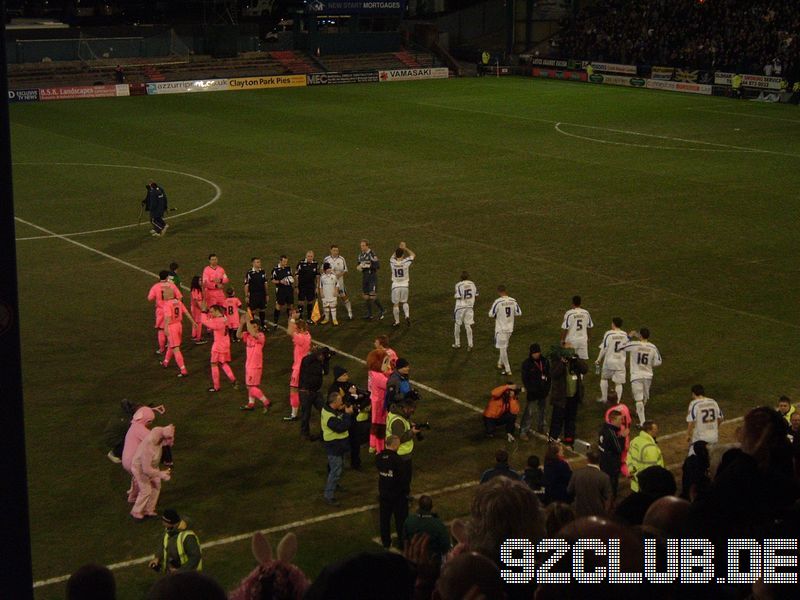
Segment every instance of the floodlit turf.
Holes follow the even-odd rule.
[[[364,358],[376,334],[391,334],[393,346],[412,363],[412,378],[479,407],[498,382],[488,309],[497,284],[504,282],[523,309],[509,350],[516,372],[533,340],[547,347],[558,340],[561,318],[573,294],[580,293],[594,318],[596,342],[614,315],[624,317],[626,329],[647,325],[665,360],[655,377],[649,413],[666,433],[683,429],[690,385],[701,381],[730,418],[758,402],[773,403],[779,393],[797,394],[796,224],[800,221],[796,185],[800,115],[796,108],[649,91],[524,79],[479,79],[63,102],[11,107],[16,215],[57,234],[135,225],[146,180],[159,180],[180,213],[199,207],[216,196],[212,182],[223,190],[217,203],[174,220],[165,239],[151,239],[146,225],[74,237],[79,242],[151,272],[178,261],[185,284],[215,251],[242,294],[241,279],[252,255],[261,255],[268,269],[283,252],[295,263],[309,247],[320,257],[337,241],[353,270],[359,238],[369,237],[383,262],[401,239],[419,254],[412,275],[412,329],[392,332],[389,322],[344,321],[338,329],[316,328],[314,337]],[[57,238],[18,242],[30,496],[35,579],[62,576],[86,562],[116,563],[153,552],[162,526],[131,523],[125,498],[126,475],[105,459],[101,431],[122,398],[165,403],[169,412],[157,422],[177,424],[175,477],[164,485],[160,506],[191,515],[203,542],[374,503],[377,478],[369,460],[363,473],[345,472],[342,509],[329,509],[321,500],[326,460],[322,447],[299,441],[295,426],[280,422],[287,404],[291,347],[283,334],[268,337],[264,388],[276,405],[271,415],[239,413],[245,391],[206,394],[209,346],[184,348],[191,377],[183,381],[156,365],[148,275]],[[434,427],[416,449],[414,493],[474,480],[504,442],[483,440],[479,414],[427,392],[416,415]],[[353,550],[374,548],[377,514],[369,511],[296,529],[300,539],[299,563],[313,578],[322,565]],[[452,287],[465,267],[479,286],[475,352],[452,351]],[[205,568],[229,589],[253,567],[246,541],[209,549]],[[156,576],[142,565],[118,571],[122,598],[140,598]],[[591,374],[578,435],[592,440],[599,421],[597,378]],[[446,519],[468,511],[468,489],[434,499]],[[542,445],[531,442],[512,446],[515,467]],[[62,584],[39,588],[38,598],[63,598]],[[364,385],[364,367],[348,359],[337,359]],[[380,298],[389,307],[388,268],[380,276]],[[42,231],[18,221],[18,238],[43,235]],[[243,348],[234,345],[234,367],[243,376]],[[355,272],[347,279],[352,292],[360,287]]]

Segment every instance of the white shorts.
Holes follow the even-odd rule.
[[[408,302],[409,294],[409,287],[393,287],[391,291],[391,300],[393,304],[406,303]]]
[[[626,373],[625,369],[610,370],[605,368],[603,368],[601,376],[603,380],[610,380],[614,383],[619,384],[624,384],[626,381]]]
[[[472,307],[468,307],[455,308],[454,315],[455,322],[459,327],[463,324],[469,326],[474,325],[474,311]]]
[[[331,299],[329,298],[323,298],[322,301],[322,307],[325,308],[335,308],[337,305],[338,299],[335,297]]]
[[[509,342],[512,332],[495,332],[495,346],[497,349],[508,348]]]
[[[570,344],[578,357],[584,360],[588,360],[589,356],[588,351],[588,347],[585,341],[581,342],[571,342],[568,340],[565,342]]]
[[[631,386],[634,399],[637,402],[642,402],[646,403],[649,399],[650,395],[650,391],[651,379],[638,379],[631,382]]]

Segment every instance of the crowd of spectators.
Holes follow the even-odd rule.
[[[601,0],[581,8],[554,40],[554,50],[560,57],[628,64],[655,65],[782,76],[793,80],[800,65],[798,58],[800,51],[800,11],[795,0],[652,0],[644,2],[637,0]]]
[[[726,541],[731,538],[759,540],[782,538],[795,543],[800,535],[800,482],[796,475],[800,455],[796,442],[800,433],[780,411],[764,406],[749,411],[737,433],[737,442],[709,451],[705,445],[696,445],[684,466],[681,494],[672,472],[661,466],[648,467],[638,475],[639,489],[618,502],[609,501],[610,488],[598,468],[598,453],[592,449],[587,464],[574,470],[564,458],[560,444],[552,443],[542,471],[535,457],[530,457],[523,475],[511,468],[507,451],[496,452],[496,465],[484,473],[483,482],[476,488],[467,519],[457,519],[451,524],[452,546],[432,508],[432,499],[422,495],[415,527],[411,527],[402,552],[365,552],[330,564],[312,581],[293,563],[298,541],[289,533],[273,554],[268,542],[257,533],[252,544],[258,566],[229,595],[211,578],[197,571],[166,574],[155,584],[148,597],[160,599],[226,598],[262,600],[292,598],[409,600],[594,598],[663,599],[682,598],[775,599],[795,597],[797,584],[765,584],[761,582],[705,586],[674,584],[651,586],[586,585],[507,583],[500,573],[511,566],[501,552],[504,541],[511,538],[529,540],[534,547],[543,538],[620,540],[620,572],[644,574],[645,544],[656,548],[657,555],[667,556],[667,538],[705,538],[715,545],[717,576],[726,572]],[[114,580],[105,567],[86,566],[75,573],[68,584],[67,598],[114,598]],[[555,564],[553,571],[570,571],[568,558]],[[610,558],[601,554],[590,558],[602,565]],[[546,555],[537,553],[539,564]]]

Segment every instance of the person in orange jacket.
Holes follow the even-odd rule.
[[[495,430],[499,427],[504,427],[506,432],[508,441],[513,443],[517,415],[521,412],[517,394],[522,390],[511,381],[506,384],[496,387],[491,391],[491,396],[483,413],[483,419],[487,437],[494,437]]]

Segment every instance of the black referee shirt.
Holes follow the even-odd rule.
[[[266,288],[267,279],[265,271],[262,269],[256,270],[251,268],[246,274],[244,280],[244,284],[248,286],[248,292],[251,297],[256,298],[265,298],[267,293]]]

